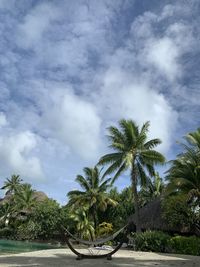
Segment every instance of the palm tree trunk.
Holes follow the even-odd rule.
[[[94,241],[94,237],[91,230],[89,230],[89,234],[90,234],[91,241]]]
[[[93,206],[93,219],[94,223],[95,237],[97,233],[98,218],[97,217],[97,209],[95,203]]]
[[[136,228],[136,232],[141,232],[141,226],[139,212],[138,194],[137,189],[137,178],[136,173],[134,167],[132,167],[131,174],[131,178],[133,194],[134,201],[135,217]]]

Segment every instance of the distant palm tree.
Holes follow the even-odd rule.
[[[7,202],[5,203],[2,205],[1,205],[0,209],[1,207],[0,212],[0,226],[2,223],[4,227],[5,225],[5,227],[8,226],[10,219],[10,217],[13,211],[12,206],[11,207],[10,203]]]
[[[1,189],[3,190],[7,189],[7,190],[6,194],[11,193],[16,193],[17,190],[21,184],[22,180],[19,175],[12,175],[10,179],[8,177],[4,183],[4,185]]]
[[[68,192],[69,201],[69,205],[75,204],[77,208],[78,207],[82,206],[83,207],[87,207],[89,208],[89,212],[93,218],[95,231],[97,229],[98,221],[98,210],[105,211],[108,205],[115,205],[118,203],[117,202],[110,198],[107,192],[107,191],[110,187],[111,178],[105,180],[101,177],[99,169],[97,167],[91,168],[86,167],[85,169],[84,167],[84,173],[85,177],[81,175],[77,175],[76,180],[83,189],[83,191],[77,190],[75,190]]]
[[[119,129],[113,126],[109,127],[109,133],[110,147],[116,152],[110,153],[102,157],[99,161],[99,165],[104,165],[109,164],[108,168],[104,175],[110,174],[115,172],[114,176],[113,181],[121,174],[125,171],[129,169],[131,170],[131,177],[132,187],[134,198],[134,205],[135,209],[136,223],[137,231],[141,231],[141,227],[139,215],[138,195],[137,188],[138,184],[145,186],[147,182],[146,170],[150,176],[154,176],[154,164],[160,163],[164,163],[165,159],[163,155],[152,149],[161,143],[160,139],[147,140],[147,134],[149,126],[149,122],[147,122],[139,129],[137,125],[131,120],[124,120],[124,119],[119,122]]]
[[[186,144],[182,144],[185,150],[183,153],[179,154],[175,160],[171,161],[172,164],[170,168],[167,172],[167,177],[166,177],[169,181],[168,189],[168,193],[182,193],[188,195],[188,200],[191,201],[196,199],[199,204],[200,202],[200,128],[194,132],[187,134],[185,138],[187,142]]]
[[[19,211],[19,212],[24,211],[28,213],[31,212],[34,207],[35,207],[36,203],[35,190],[32,189],[30,184],[22,184],[20,188],[16,193],[14,197],[15,207],[15,209]]]
[[[146,205],[148,203],[152,200],[158,197],[163,193],[164,189],[164,184],[161,177],[160,177],[158,173],[156,173],[153,181],[149,178],[148,178],[146,186],[142,188],[140,192],[140,196],[142,204],[142,206]]]

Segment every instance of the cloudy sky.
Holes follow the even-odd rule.
[[[93,166],[102,154],[107,153],[106,126],[115,125],[120,118],[134,119],[139,125],[150,119],[151,125],[149,136],[161,138],[163,142],[159,149],[169,160],[174,158],[178,150],[177,140],[181,140],[182,136],[200,126],[200,47],[199,43],[200,37],[200,1],[148,0],[61,0],[0,0],[0,184],[13,173],[20,174],[24,181],[32,183],[35,188],[43,191],[61,203],[66,203],[66,193],[76,187],[75,175],[81,173],[84,166]],[[127,176],[117,182],[118,187],[122,188],[130,182]]]

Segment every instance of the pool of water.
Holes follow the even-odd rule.
[[[20,241],[8,240],[0,239],[0,256],[1,254],[12,253],[16,253],[34,251],[38,250],[53,249],[58,248],[58,246],[56,246],[48,244],[39,243],[24,241]]]

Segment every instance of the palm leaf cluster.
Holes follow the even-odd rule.
[[[154,199],[160,197],[161,195],[164,191],[164,184],[162,179],[157,172],[154,177],[154,178],[153,182],[152,179],[148,178],[146,186],[141,188],[140,194],[140,198],[141,206],[143,206],[145,205]]]
[[[17,219],[22,218],[21,214],[30,214],[31,212],[34,208],[36,204],[36,201],[35,190],[33,190],[30,184],[22,183],[23,181],[20,177],[19,175],[12,175],[10,179],[8,177],[6,180],[2,188],[0,189],[5,190],[7,190],[6,193],[7,198],[6,199],[5,204],[4,201],[0,208],[2,212],[3,216],[1,216],[1,222],[8,224],[10,220],[14,220]]]
[[[19,175],[12,175],[10,179],[8,177],[4,183],[3,187],[0,189],[5,190],[7,190],[6,193],[7,194],[11,193],[12,194],[16,192],[20,186],[22,181],[22,180]]]
[[[94,222],[90,221],[88,217],[88,212],[87,208],[83,208],[81,209],[77,209],[71,213],[69,217],[76,223],[76,228],[78,233],[81,239],[82,238],[94,240],[94,235],[95,231],[94,226]]]
[[[107,154],[100,159],[99,162],[100,165],[108,165],[108,167],[104,175],[104,176],[109,174],[114,173],[113,182],[124,172],[130,169],[131,175],[132,188],[134,197],[134,202],[136,217],[137,222],[136,222],[138,231],[140,231],[139,211],[137,185],[146,186],[148,179],[147,173],[151,177],[155,174],[154,165],[160,163],[164,163],[165,159],[163,155],[154,149],[158,145],[161,143],[161,140],[157,138],[149,140],[148,137],[148,132],[150,124],[149,122],[144,123],[144,125],[140,128],[131,120],[124,120],[124,119],[119,122],[119,128],[112,126],[108,128],[109,133],[108,138],[110,142],[110,148],[115,152]]]
[[[161,143],[161,140],[157,138],[151,140],[147,140],[147,135],[150,124],[151,123],[147,122],[142,126],[140,131],[138,126],[131,120],[121,120],[119,123],[119,128],[112,126],[108,128],[109,133],[108,138],[110,142],[110,148],[117,152],[113,153],[110,153],[104,156],[100,159],[99,164],[109,164],[108,168],[104,175],[110,174],[115,172],[113,180],[114,180],[123,172],[129,169],[134,167],[134,172],[137,173],[137,177],[142,185],[145,185],[147,178],[144,167],[152,177],[154,175],[154,171],[153,164],[160,162],[164,162],[164,157],[158,152],[154,148]]]
[[[75,209],[79,208],[83,209],[84,207],[88,208],[88,216],[93,218],[94,226],[95,230],[97,229],[98,221],[98,212],[99,210],[104,211],[106,210],[108,205],[115,205],[118,203],[117,202],[110,198],[106,191],[111,187],[110,181],[111,183],[111,178],[106,179],[103,177],[101,177],[100,171],[98,167],[90,168],[86,167],[83,171],[84,171],[84,176],[80,175],[77,175],[76,180],[82,189],[83,190],[73,190],[68,193],[69,201],[69,206],[72,206],[72,209],[77,208]]]
[[[184,148],[184,152],[178,155],[177,159],[172,161],[171,166],[167,173],[167,179],[169,180],[168,191],[170,193],[178,193],[187,194],[189,202],[195,200],[200,204],[200,127],[197,131],[188,134],[185,138],[187,144],[182,144]]]

